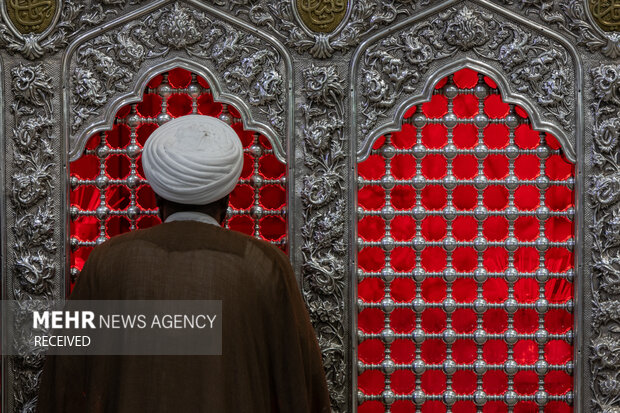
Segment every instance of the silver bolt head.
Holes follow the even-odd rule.
[[[425,332],[421,329],[416,329],[410,334],[412,334],[412,338],[415,343],[418,344],[422,343],[425,340],[426,336]]]
[[[384,158],[391,159],[396,153],[396,151],[394,147],[390,145],[385,145],[382,149],[382,151],[381,151]]]
[[[516,116],[513,114],[508,114],[505,118],[506,125],[510,127],[514,127],[518,126],[519,122],[517,116]]]
[[[456,248],[457,244],[457,240],[450,236],[447,236],[443,241],[443,246],[445,250],[449,252],[453,251]]]
[[[95,182],[95,186],[99,189],[104,189],[108,186],[109,182],[109,179],[107,175],[100,175],[96,177]]]
[[[424,300],[421,298],[417,298],[412,301],[412,306],[415,312],[419,313],[423,312],[426,308],[426,304]],[[413,334],[414,333],[419,332],[424,332],[422,330],[418,329],[419,330],[414,330]]]
[[[549,335],[548,331],[547,331],[543,329],[540,329],[535,332],[534,337],[535,341],[539,344],[545,344],[548,340]]]
[[[474,248],[478,251],[482,251],[486,250],[487,246],[487,242],[485,238],[483,237],[477,237],[474,241]]]
[[[457,366],[454,360],[450,359],[448,359],[443,362],[443,364],[442,368],[444,373],[447,374],[451,375],[455,373],[457,369]]]
[[[474,311],[478,314],[482,314],[486,312],[488,307],[486,300],[482,298],[477,298],[473,303],[473,307]]]
[[[394,310],[395,306],[395,305],[394,301],[390,298],[384,298],[381,302],[381,307],[383,312],[387,313],[391,313]]]
[[[415,390],[413,394],[413,400],[415,404],[419,406],[423,405],[426,401],[426,394],[421,390]]]
[[[518,340],[518,333],[513,329],[509,329],[504,332],[504,337],[505,341],[509,344],[515,344]]]
[[[487,365],[485,361],[483,360],[476,360],[473,364],[473,368],[475,373],[478,374],[483,374],[487,372]]]
[[[140,155],[141,151],[141,149],[139,145],[135,144],[129,144],[125,149],[125,151],[128,157],[135,159],[136,158]]]
[[[383,404],[389,405],[393,404],[396,398],[395,393],[391,390],[385,390],[382,393]]]
[[[381,364],[381,371],[385,374],[391,374],[395,371],[396,367],[395,362],[390,359],[385,359]]]
[[[518,240],[514,237],[509,237],[504,241],[504,245],[507,251],[508,250],[510,252],[515,252],[518,247]]]
[[[381,339],[384,344],[391,344],[395,339],[395,333],[392,329],[388,328],[382,330],[381,335]]]
[[[456,115],[452,113],[447,113],[443,118],[443,123],[447,128],[451,128],[455,127],[458,123],[458,119]]]
[[[395,277],[395,273],[391,267],[384,267],[381,272],[381,276],[383,280],[387,282],[391,282]]]
[[[485,343],[487,340],[487,334],[485,330],[481,329],[477,329],[474,333],[474,341],[477,342],[475,343],[480,345]]]
[[[483,128],[487,126],[489,123],[489,117],[484,114],[479,114],[474,117],[474,125],[479,128]]]
[[[517,301],[513,298],[508,298],[503,304],[503,306],[506,312],[510,314],[514,314],[518,309],[518,305]]]
[[[391,189],[395,186],[396,182],[395,178],[391,175],[384,175],[381,180],[381,186],[385,189]]]
[[[381,243],[381,247],[384,251],[388,252],[393,250],[395,246],[395,241],[392,237],[388,236],[386,236],[382,239]]]
[[[426,370],[426,366],[423,360],[417,359],[412,364],[412,368],[415,374],[421,374],[425,372]]]
[[[449,344],[453,344],[456,341],[457,337],[457,333],[452,329],[445,329],[442,334],[442,339],[445,343]]]
[[[457,306],[457,305],[456,301],[452,298],[446,298],[442,303],[443,308],[446,313],[451,313],[455,311]],[[450,330],[446,330],[444,331],[448,331]]]
[[[382,218],[386,221],[390,221],[394,218],[395,214],[395,209],[391,206],[387,205],[382,208],[381,213]]]
[[[413,124],[418,128],[425,126],[427,122],[427,119],[424,114],[420,113],[413,115]]]
[[[447,282],[453,282],[457,279],[457,275],[455,269],[451,267],[449,267],[443,270],[443,279]]]
[[[443,149],[444,156],[449,159],[453,159],[457,154],[458,150],[456,146],[451,143],[446,145]]]
[[[474,393],[474,402],[476,406],[482,406],[486,404],[487,400],[487,396],[485,392],[481,390],[479,390]]]
[[[518,365],[515,360],[508,360],[504,362],[504,370],[507,374],[511,375],[515,374],[518,370]]]

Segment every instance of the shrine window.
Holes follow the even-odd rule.
[[[72,286],[93,247],[113,236],[130,231],[149,227],[161,223],[153,192],[144,176],[141,163],[141,149],[153,131],[171,119],[190,114],[198,114],[217,117],[230,124],[237,133],[244,149],[244,163],[240,179],[231,196],[225,227],[274,243],[286,251],[287,223],[286,165],[278,159],[268,139],[264,136],[244,128],[239,112],[231,105],[214,101],[209,85],[200,75],[179,68],[156,76],[149,81],[141,101],[123,107],[116,113],[113,129],[90,136],[82,156],[70,164],[70,233]]]
[[[404,116],[402,130],[378,138],[367,157],[358,163],[357,223],[358,412],[568,412],[572,411],[573,387],[573,337],[575,216],[574,201],[574,165],[568,162],[555,136],[535,129],[523,108],[504,101],[495,81],[481,73],[465,68],[437,82],[430,100],[410,108]]]

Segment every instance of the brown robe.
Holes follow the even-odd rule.
[[[222,356],[51,356],[47,358],[39,392],[38,413],[88,413],[251,412],[330,412],[329,400],[319,347],[290,264],[286,256],[273,245],[210,224],[193,221],[175,221],[115,237],[94,249],[83,269],[70,299],[85,300],[168,300],[223,300]]]

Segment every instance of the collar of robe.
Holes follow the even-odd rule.
[[[216,219],[209,215],[204,213],[193,211],[182,211],[180,212],[176,212],[170,215],[166,218],[165,223],[176,221],[185,221],[190,220],[197,221],[218,226],[220,226]]]

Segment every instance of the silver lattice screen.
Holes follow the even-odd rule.
[[[358,165],[358,310],[358,388],[359,412],[439,412],[451,408],[452,412],[546,411],[551,412],[572,411],[573,267],[574,230],[573,167],[564,158],[555,137],[532,130],[526,113],[521,108],[503,102],[496,84],[486,76],[465,68],[437,83],[431,101],[408,110],[403,129],[378,139],[368,158]]]

